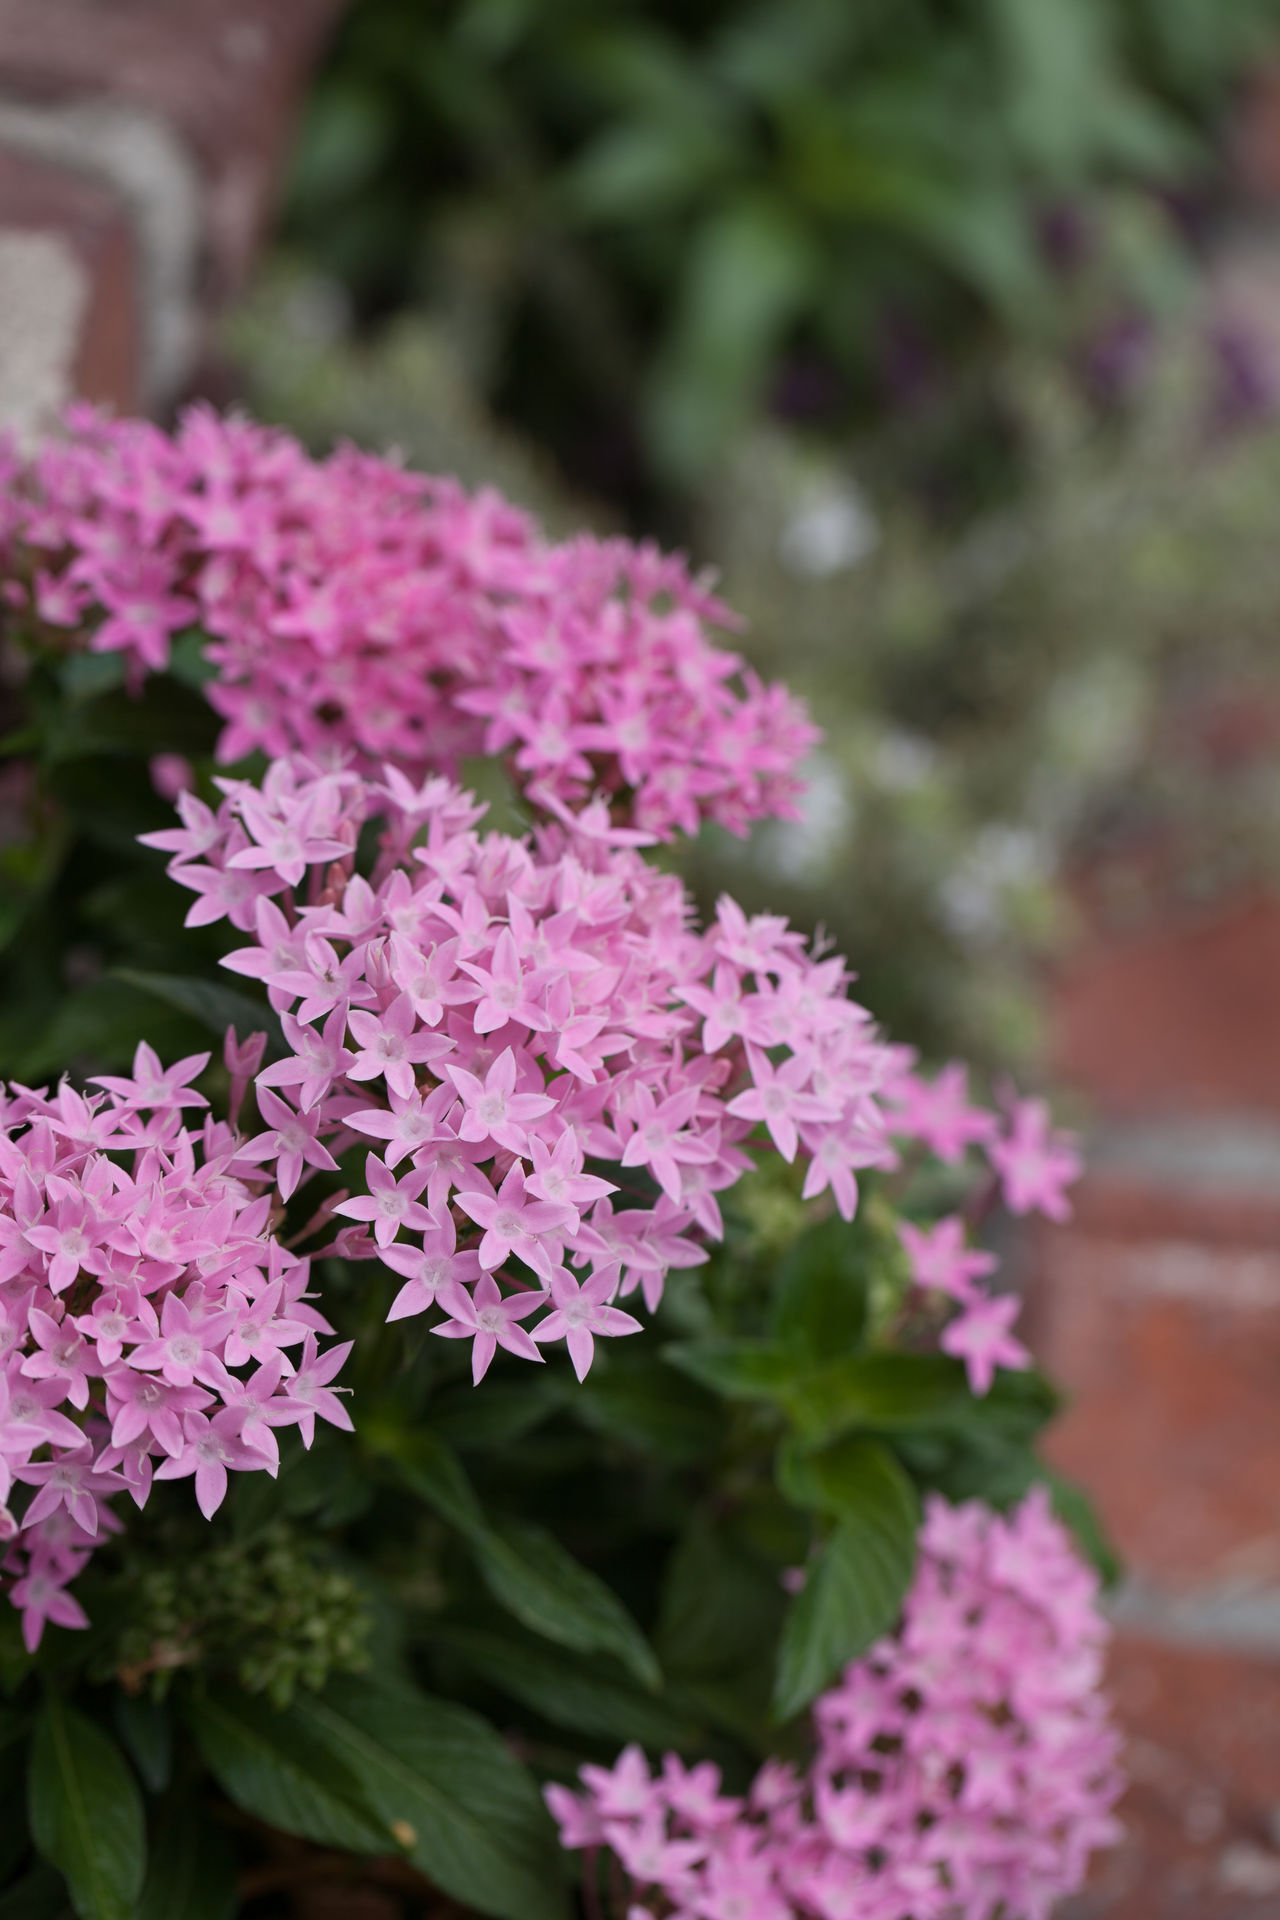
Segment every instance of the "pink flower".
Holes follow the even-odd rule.
[[[893,1131],[919,1139],[946,1164],[959,1164],[970,1145],[990,1143],[998,1131],[995,1115],[971,1105],[968,1096],[968,1069],[962,1064],[954,1061],[942,1069],[931,1084],[914,1073],[904,1073],[893,1088],[893,1098],[898,1109],[893,1118]]]
[[[965,1225],[961,1216],[952,1214],[927,1229],[918,1228],[905,1221],[899,1222],[898,1233],[909,1258],[914,1284],[926,1289],[937,1289],[965,1304],[979,1297],[974,1282],[993,1273],[998,1265],[994,1255],[966,1246]]]
[[[998,1366],[1023,1371],[1031,1365],[1031,1355],[1008,1331],[1020,1313],[1021,1303],[1017,1296],[1004,1295],[970,1302],[943,1331],[940,1342],[943,1351],[964,1361],[971,1390],[980,1397],[988,1392]]]
[[[484,1230],[479,1249],[480,1265],[488,1271],[498,1267],[513,1254],[548,1279],[559,1257],[563,1231],[572,1221],[572,1210],[563,1205],[528,1198],[523,1169],[518,1161],[509,1170],[496,1194],[488,1183],[457,1194],[457,1205]]]
[[[562,1267],[553,1270],[549,1279],[553,1309],[534,1331],[533,1338],[540,1344],[564,1338],[577,1377],[581,1382],[589,1371],[594,1355],[594,1334],[617,1336],[641,1331],[641,1324],[630,1315],[609,1304],[617,1287],[606,1272],[597,1273],[580,1284]]]
[[[371,1152],[366,1158],[366,1176],[369,1186],[368,1194],[337,1203],[333,1211],[353,1219],[372,1222],[375,1241],[379,1248],[387,1248],[396,1238],[401,1228],[421,1229],[433,1226],[433,1218],[428,1209],[418,1203],[418,1197],[429,1180],[426,1172],[411,1172],[399,1179]]]
[[[475,1074],[446,1062],[446,1070],[462,1098],[463,1116],[458,1126],[459,1138],[479,1142],[490,1140],[514,1153],[526,1152],[528,1144],[526,1125],[552,1110],[554,1102],[544,1094],[516,1093],[517,1069],[514,1054],[508,1046],[491,1065],[482,1082]]]
[[[479,1258],[474,1250],[457,1251],[456,1232],[452,1217],[446,1213],[441,1220],[424,1232],[421,1247],[396,1243],[383,1249],[381,1255],[383,1263],[406,1278],[387,1315],[389,1321],[417,1314],[437,1303],[445,1289],[452,1284],[473,1284],[483,1274]]]
[[[546,1296],[539,1293],[520,1293],[503,1298],[491,1274],[482,1274],[471,1295],[457,1282],[448,1283],[441,1293],[441,1303],[450,1317],[431,1331],[446,1338],[469,1338],[473,1340],[472,1357],[473,1381],[477,1386],[487,1370],[498,1345],[522,1358],[541,1362],[542,1357],[529,1335],[516,1323],[544,1304]]]
[[[241,1422],[235,1410],[225,1409],[208,1419],[199,1411],[183,1415],[184,1446],[176,1456],[165,1459],[156,1470],[156,1479],[171,1479],[194,1475],[197,1504],[206,1519],[210,1519],[222,1503],[227,1491],[229,1470],[260,1470],[269,1463],[262,1453],[246,1444],[240,1433]]]
[[[816,1121],[835,1118],[835,1112],[828,1104],[807,1091],[811,1069],[801,1057],[793,1056],[775,1069],[767,1054],[750,1044],[746,1050],[755,1086],[728,1102],[728,1113],[764,1123],[777,1149],[788,1162],[794,1160],[799,1144],[797,1122]]]
[[[1042,1100],[1024,1099],[1013,1104],[1009,1134],[989,1147],[989,1156],[1002,1181],[1004,1201],[1012,1213],[1023,1214],[1036,1209],[1059,1223],[1070,1217],[1071,1209],[1064,1190],[1078,1178],[1083,1168],[1073,1134],[1051,1131],[1047,1106]]]

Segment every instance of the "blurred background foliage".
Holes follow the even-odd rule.
[[[1030,0],[710,0],[679,6],[595,0],[357,0],[345,16],[303,122],[277,255],[227,334],[238,392],[321,449],[341,434],[511,493],[560,533],[585,523],[656,534],[720,569],[752,662],[807,693],[825,730],[803,823],[758,831],[747,849],[709,830],[685,860],[704,900],[722,886],[826,929],[859,967],[866,999],[895,1030],[995,1066],[1036,1061],[1038,967],[1072,926],[1064,873],[1106,838],[1108,915],[1141,916],[1153,881],[1134,849],[1176,819],[1195,844],[1173,883],[1185,895],[1270,867],[1280,792],[1264,763],[1211,750],[1178,721],[1227,678],[1252,701],[1268,680],[1267,640],[1277,587],[1270,527],[1274,347],[1256,298],[1220,298],[1216,262],[1239,228],[1229,156],[1249,78],[1280,24],[1278,1]]]

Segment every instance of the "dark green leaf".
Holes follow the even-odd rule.
[[[413,1864],[445,1892],[501,1920],[563,1920],[567,1905],[555,1837],[533,1781],[486,1722],[462,1708],[428,1697],[405,1685],[345,1679],[332,1681],[322,1696],[299,1698],[290,1716],[315,1745],[358,1777],[370,1803]]]
[[[327,1748],[318,1745],[295,1711],[282,1713],[234,1689],[224,1688],[217,1693],[191,1696],[186,1713],[206,1763],[229,1798],[242,1809],[287,1832],[328,1845],[359,1852],[386,1852],[395,1844],[367,1799],[357,1775]]]
[[[37,1721],[28,1777],[31,1830],[38,1851],[64,1875],[76,1913],[84,1920],[129,1920],[143,1881],[146,1854],[142,1799],[135,1779],[118,1747],[93,1723],[49,1693]]]
[[[807,1571],[806,1583],[790,1607],[779,1647],[774,1709],[785,1719],[805,1708],[845,1665],[891,1628],[898,1615],[913,1569],[919,1506],[913,1487],[891,1453],[878,1442],[862,1439],[846,1442],[814,1476],[826,1502],[834,1503],[838,1492],[840,1519]]]
[[[941,1354],[915,1354],[886,1351],[849,1356],[808,1372],[780,1394],[799,1431],[814,1442],[859,1427],[890,1431],[912,1428],[956,1428],[991,1415],[987,1403],[976,1401],[970,1393],[962,1364]]]
[[[172,1762],[172,1729],[167,1705],[143,1695],[130,1695],[121,1688],[117,1690],[114,1700],[114,1717],[117,1731],[146,1786],[153,1793],[163,1792],[169,1784]]]
[[[286,1049],[278,1016],[268,1004],[227,985],[197,976],[182,976],[147,972],[124,967],[113,970],[115,978],[156,998],[190,1016],[221,1041],[228,1027],[233,1025],[242,1041],[251,1031],[265,1031],[268,1036],[268,1058],[280,1057]]]
[[[552,1723],[598,1737],[621,1742],[636,1741],[653,1748],[689,1745],[692,1731],[687,1720],[606,1670],[604,1663],[553,1652],[530,1637],[448,1624],[432,1627],[432,1643],[459,1657],[475,1672]]]
[[[527,1627],[546,1638],[579,1651],[614,1653],[643,1685],[657,1689],[662,1677],[652,1651],[634,1620],[609,1587],[571,1555],[550,1532],[530,1523],[510,1522],[473,1540],[481,1572],[493,1596]]]
[[[466,1535],[473,1536],[486,1532],[487,1524],[480,1503],[455,1452],[441,1439],[429,1430],[408,1431],[387,1424],[383,1426],[366,1425],[362,1435],[371,1450],[390,1459],[408,1488]]]
[[[744,1546],[724,1524],[714,1525],[699,1516],[689,1526],[667,1566],[655,1639],[664,1666],[681,1681],[727,1675],[766,1664],[784,1612],[785,1598],[775,1568]]]
[[[663,1356],[671,1365],[727,1398],[762,1399],[781,1402],[811,1371],[803,1359],[771,1342],[745,1339],[672,1343],[665,1348]]]
[[[68,1902],[66,1885],[61,1875],[46,1865],[39,1865],[16,1885],[0,1896],[0,1920],[72,1920],[72,1909]]]
[[[148,1874],[134,1920],[233,1920],[238,1910],[235,1882],[235,1849],[230,1835],[203,1820],[192,1806],[162,1803],[158,1811]]]
[[[778,1343],[818,1364],[856,1351],[862,1342],[867,1320],[869,1247],[854,1225],[834,1216],[804,1234],[789,1251],[779,1270],[772,1327]]]
[[[693,1462],[720,1443],[724,1414],[715,1397],[688,1377],[681,1378],[650,1351],[641,1365],[629,1359],[594,1367],[586,1382],[572,1388],[566,1408],[581,1424],[636,1451],[680,1462]]]

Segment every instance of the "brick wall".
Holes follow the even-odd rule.
[[[1086,933],[1056,982],[1054,1001],[1059,1077],[1084,1095],[1093,1113],[1088,1170],[1071,1227],[1044,1236],[1032,1306],[1038,1351],[1070,1399],[1050,1443],[1057,1463],[1089,1487],[1126,1563],[1111,1677],[1129,1738],[1128,1839],[1070,1913],[1091,1920],[1280,1920],[1280,899],[1262,891],[1192,908],[1168,891],[1139,928],[1112,928],[1086,896]]]
[[[344,0],[0,0],[0,421],[35,434],[74,393],[109,402],[122,410],[163,412],[190,382],[207,344],[210,320],[244,278],[269,219],[301,87]]]

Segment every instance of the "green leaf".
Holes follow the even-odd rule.
[[[156,1013],[154,998],[119,980],[104,976],[64,996],[43,1029],[19,1037],[21,1050],[9,1070],[11,1077],[29,1082],[70,1068],[88,1071],[115,1071],[129,1067],[139,1038],[145,1034],[162,1058],[192,1050],[203,1036],[201,1028],[175,1011]]]
[[[769,1341],[746,1339],[726,1339],[671,1343],[663,1351],[664,1360],[724,1397],[739,1399],[761,1399],[782,1402],[811,1371],[802,1358]]]
[[[359,1777],[327,1748],[318,1745],[295,1711],[281,1712],[234,1689],[226,1687],[215,1694],[192,1695],[187,1703],[187,1716],[206,1763],[229,1798],[240,1808],[287,1832],[328,1845],[357,1852],[386,1852],[395,1842],[365,1797]]]
[[[965,1419],[973,1403],[962,1364],[943,1355],[877,1352],[848,1356],[794,1378],[780,1395],[800,1432],[814,1442],[859,1427],[888,1431],[919,1426],[953,1425]]]
[[[49,1692],[37,1720],[28,1776],[29,1809],[33,1838],[38,1851],[64,1875],[75,1911],[84,1920],[130,1920],[143,1881],[146,1854],[142,1799],[134,1776],[116,1745],[97,1726]]]
[[[608,1586],[575,1558],[547,1530],[527,1522],[510,1522],[473,1540],[482,1574],[493,1596],[522,1623],[545,1638],[578,1651],[614,1653],[644,1686],[657,1690],[662,1675],[652,1651],[633,1618]]]
[[[846,1442],[814,1471],[814,1484],[841,1518],[808,1570],[806,1583],[789,1610],[779,1646],[774,1701],[778,1718],[788,1718],[805,1708],[842,1668],[893,1626],[913,1571],[919,1508],[914,1489],[892,1454],[879,1443],[863,1438]]]
[[[4,1894],[0,1894],[0,1920],[71,1920],[72,1910],[68,1902],[66,1885],[60,1874],[42,1863]]]
[[[577,158],[560,186],[569,213],[587,221],[608,222],[644,218],[678,208],[714,185],[735,163],[734,145],[699,121],[690,121],[676,128],[664,120],[618,122],[607,126]]]
[[[605,1364],[594,1366],[587,1380],[571,1389],[564,1407],[579,1423],[637,1452],[680,1463],[693,1463],[722,1443],[724,1413],[716,1398],[688,1377],[680,1378],[650,1349],[642,1357],[621,1359],[608,1355]]]
[[[653,451],[667,475],[686,485],[702,479],[757,401],[770,361],[787,328],[810,293],[817,267],[809,235],[794,208],[754,191],[717,206],[692,237],[686,253],[684,274],[672,330],[657,360],[647,396],[646,423]]]
[[[862,1343],[867,1323],[869,1249],[854,1225],[834,1216],[804,1234],[789,1251],[779,1270],[772,1329],[778,1343],[818,1364],[856,1351]]]
[[[343,1679],[332,1681],[322,1696],[299,1698],[289,1716],[310,1741],[358,1777],[369,1801],[412,1863],[446,1893],[500,1920],[565,1920],[567,1905],[554,1833],[531,1777],[486,1722],[461,1707],[428,1697],[405,1685]]]
[[[167,1706],[144,1695],[132,1696],[119,1687],[114,1697],[114,1717],[117,1731],[146,1786],[153,1793],[163,1792],[169,1785],[172,1763],[172,1729]]]
[[[161,1803],[156,1822],[156,1833],[144,1888],[134,1920],[233,1920],[238,1910],[235,1882],[235,1850],[230,1837],[205,1821],[190,1804]]]
[[[390,1460],[409,1489],[470,1538],[487,1533],[487,1523],[479,1501],[457,1455],[438,1435],[424,1428],[409,1432],[389,1424],[382,1425],[369,1421],[362,1426],[362,1438],[371,1451]]]
[[[432,1625],[431,1644],[459,1657],[476,1673],[553,1724],[617,1742],[635,1741],[651,1747],[678,1747],[690,1745],[693,1734],[689,1721],[604,1669],[603,1663],[552,1652],[531,1637],[457,1625]]]
[[[750,1550],[723,1523],[715,1524],[698,1515],[689,1525],[667,1565],[655,1638],[664,1667],[680,1681],[712,1679],[767,1666],[786,1605],[775,1567]]]
[[[229,1026],[234,1026],[242,1040],[252,1031],[265,1031],[268,1036],[268,1058],[282,1057],[286,1049],[278,1016],[268,1004],[234,988],[201,977],[160,974],[125,967],[113,969],[113,977],[192,1017],[221,1040]]]

